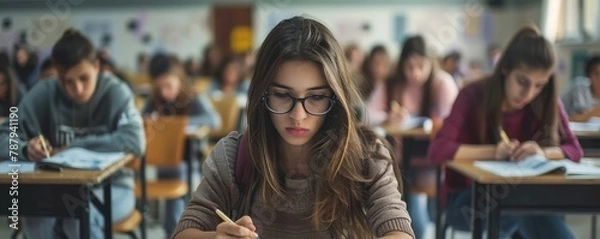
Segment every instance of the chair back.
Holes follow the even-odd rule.
[[[188,122],[188,118],[179,116],[173,117],[160,117],[155,119],[149,118],[144,118],[144,126],[146,138],[146,164],[158,167],[178,167],[182,161],[184,153],[186,134],[185,130]]]
[[[226,136],[231,132],[237,130],[239,123],[241,109],[238,103],[237,96],[236,94],[227,94],[217,97],[211,97],[211,100],[216,110],[219,114],[221,118],[222,122],[222,127],[218,130],[213,131],[209,134],[209,138],[214,139],[219,139]]]

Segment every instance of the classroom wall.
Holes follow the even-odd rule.
[[[408,35],[423,34],[429,42],[433,51],[441,55],[453,50],[459,50],[464,53],[466,65],[469,59],[483,59],[487,45],[490,41],[503,44],[518,27],[531,22],[539,23],[541,13],[539,4],[514,5],[508,4],[500,10],[491,9],[484,1],[473,0],[447,1],[403,1],[399,3],[390,1],[367,4],[355,1],[347,4],[334,1],[325,1],[325,3],[282,0],[270,1],[252,1],[254,8],[254,43],[260,44],[268,32],[279,20],[298,14],[304,14],[320,20],[330,27],[342,44],[357,42],[366,52],[375,44],[384,44],[388,48],[393,59],[397,58],[402,40]],[[100,43],[105,32],[109,32],[113,43],[108,50],[119,57],[114,60],[126,69],[134,70],[136,54],[142,51],[151,52],[161,48],[175,53],[184,58],[191,57],[200,57],[201,49],[212,40],[209,23],[210,13],[210,5],[204,3],[195,5],[154,6],[143,9],[128,7],[115,8],[85,7],[68,5],[70,11],[55,11],[50,7],[11,10],[11,11],[0,10],[0,16],[10,16],[13,20],[13,30],[27,29],[30,36],[45,36],[36,42],[45,54],[67,26],[74,26],[89,34],[96,44]],[[130,19],[140,19],[143,23],[139,31],[132,33],[126,28]],[[15,31],[11,33],[0,32],[0,47],[13,45],[6,40],[19,34]],[[152,36],[151,42],[146,44],[142,41],[145,34]]]
[[[209,8],[204,6],[173,8],[133,9],[129,8],[113,9],[81,9],[73,8],[70,13],[63,16],[54,14],[51,10],[45,9],[12,11],[8,14],[13,20],[13,29],[19,29],[19,31],[0,33],[0,48],[14,45],[10,39],[18,35],[21,29],[27,29],[28,38],[32,40],[35,47],[41,50],[41,55],[47,55],[53,44],[68,26],[76,27],[90,37],[97,47],[101,45],[103,36],[107,33],[112,36],[112,44],[107,48],[115,58],[117,64],[127,69],[134,70],[136,57],[139,52],[152,52],[163,49],[174,53],[183,58],[192,57],[199,58],[203,47],[209,43],[212,38],[210,29],[207,25],[209,12]],[[137,19],[141,23],[135,32],[128,29],[128,23],[133,19]],[[148,43],[144,43],[144,36],[149,35],[151,39]],[[39,22],[45,22],[39,27]]]
[[[460,3],[448,4],[405,4],[401,3],[391,4],[352,4],[348,5],[336,4],[275,6],[271,5],[264,6],[257,10],[255,16],[255,42],[261,42],[272,27],[280,20],[294,15],[303,14],[321,20],[332,30],[342,45],[354,42],[359,44],[363,50],[368,51],[376,44],[384,44],[394,60],[398,57],[402,42],[406,36],[417,34],[423,35],[433,51],[439,58],[453,50],[460,50],[463,54],[462,68],[466,68],[469,60],[476,60],[485,61],[487,47],[490,43],[503,44],[508,41],[514,32],[519,28],[526,25],[539,25],[541,17],[541,5],[533,1],[526,5],[508,4],[501,9],[491,8],[484,1],[468,0]]]

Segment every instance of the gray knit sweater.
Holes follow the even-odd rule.
[[[241,135],[234,132],[218,142],[203,166],[204,178],[194,193],[192,199],[183,213],[175,231],[174,235],[188,228],[195,228],[205,231],[215,231],[218,224],[222,222],[204,202],[211,202],[225,213],[231,212],[240,194],[238,187],[235,181],[235,164],[239,142]],[[285,179],[286,196],[289,200],[266,205],[258,200],[251,206],[251,216],[261,239],[276,238],[308,238],[315,239],[332,237],[328,231],[315,231],[312,225],[310,217],[313,209],[314,193],[311,186],[311,179]],[[368,171],[373,181],[365,185],[366,195],[365,211],[367,220],[375,236],[379,237],[391,231],[402,231],[414,236],[410,223],[410,218],[406,209],[406,204],[402,201],[397,182],[391,165],[386,160],[372,160]],[[346,229],[351,232],[351,227]]]

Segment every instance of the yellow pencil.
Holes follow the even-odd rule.
[[[213,207],[213,208],[215,212],[222,220],[226,222],[233,223],[235,224],[236,223],[232,220],[221,211],[215,207]],[[261,238],[257,236],[256,239],[260,239]]]
[[[401,108],[400,104],[396,101],[392,101],[391,104],[391,111],[394,112],[398,112],[402,109]]]
[[[43,148],[47,158],[51,157],[50,156],[50,155],[47,145],[46,141],[43,135],[40,135],[39,137]]]
[[[500,136],[505,143],[509,143],[510,141],[510,140],[506,133],[500,125],[499,130]]]
[[[227,222],[234,223],[236,222],[234,222],[221,211],[220,210],[215,208],[215,211],[218,216],[224,221]]]

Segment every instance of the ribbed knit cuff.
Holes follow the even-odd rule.
[[[193,228],[205,231],[206,229],[202,227],[202,225],[195,221],[190,219],[182,219],[177,225],[175,229],[173,234],[173,238],[179,233],[184,230],[189,228]]]
[[[383,223],[377,228],[376,233],[377,237],[382,237],[387,233],[393,231],[398,231],[406,233],[412,236],[412,238],[416,238],[415,237],[413,230],[411,226],[410,220],[401,218],[397,218],[395,219],[389,220]]]

